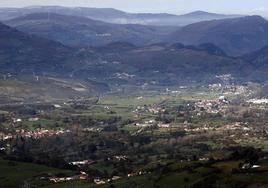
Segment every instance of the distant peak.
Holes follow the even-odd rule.
[[[267,22],[267,20],[261,16],[257,15],[253,15],[251,16],[247,16],[238,18],[238,20],[245,21],[247,21],[257,23],[262,23]]]
[[[212,13],[204,11],[198,10],[196,11],[191,12],[183,15],[186,16],[203,16],[214,15],[218,15],[216,13]]]
[[[259,16],[259,15],[246,16],[246,17],[244,17],[244,18],[250,18],[250,19],[261,19],[261,20],[266,20],[262,16]],[[242,18],[243,18],[243,17]]]
[[[209,14],[211,13],[204,11],[199,10],[191,12],[193,14]]]

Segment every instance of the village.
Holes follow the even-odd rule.
[[[70,130],[58,130],[50,129],[38,128],[33,131],[25,131],[24,129],[18,130],[16,130],[16,132],[12,134],[13,133],[6,133],[0,132],[0,140],[4,140],[2,141],[13,139],[19,137],[24,138],[28,138],[37,139],[45,137],[50,137],[56,135],[64,134],[66,133],[70,133]]]
[[[90,99],[77,99],[62,103],[58,102],[53,103],[36,110],[34,114],[26,114],[11,111],[1,115],[0,119],[4,125],[0,131],[0,154],[7,159],[31,161],[62,169],[69,169],[73,173],[47,173],[37,176],[39,181],[54,185],[70,184],[78,182],[95,186],[108,186],[124,181],[153,176],[165,170],[160,171],[162,163],[167,164],[171,161],[180,166],[195,163],[199,165],[213,161],[222,162],[230,160],[225,153],[234,152],[232,148],[251,147],[264,151],[268,151],[266,140],[268,132],[265,122],[267,107],[267,99],[244,94],[248,92],[249,88],[244,86],[233,86],[226,84],[218,84],[205,87],[199,87],[198,92],[194,92],[192,87],[181,86],[177,88],[162,88],[160,94],[139,92],[133,96],[126,97],[109,95]],[[250,163],[241,159],[240,164],[233,168],[240,172],[255,170],[261,170],[267,166],[254,162]],[[40,155],[44,156],[42,162],[38,160]],[[236,101],[236,95],[243,97]],[[154,163],[147,163],[150,159]]]

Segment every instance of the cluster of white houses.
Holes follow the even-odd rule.
[[[13,139],[19,136],[20,137],[27,138],[31,138],[38,139],[43,137],[47,137],[55,135],[59,135],[61,134],[68,133],[71,131],[69,130],[59,130],[49,129],[39,128],[33,131],[27,131],[23,129],[17,130],[16,129],[16,133],[8,133],[0,132],[0,140],[6,140]]]
[[[225,110],[227,105],[229,104],[229,101],[224,96],[220,96],[219,99],[215,100],[202,100],[198,102],[195,103],[195,108],[198,113],[199,114],[203,112],[209,113],[212,114],[224,113]]]

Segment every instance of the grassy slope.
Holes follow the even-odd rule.
[[[30,185],[40,185],[45,182],[40,182],[40,176],[41,178],[42,174],[49,173],[53,174],[60,173],[70,173],[70,171],[53,168],[47,167],[45,166],[28,163],[16,162],[10,162],[6,160],[4,160],[0,158],[0,187],[7,188],[13,188],[20,187],[25,184],[24,183],[25,181],[29,182]]]

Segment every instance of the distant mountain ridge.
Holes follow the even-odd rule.
[[[68,58],[72,58],[70,54],[72,49],[61,44],[53,41],[44,39],[36,36],[28,35],[15,29],[1,23],[0,24],[0,64],[1,70],[8,70],[12,72],[24,72],[29,73],[41,71],[42,72],[56,72],[59,70],[64,71],[66,67],[63,62]]]
[[[160,41],[164,37],[177,29],[174,27],[152,26],[126,24],[126,25],[106,23],[101,21],[94,20],[84,17],[73,16],[56,14],[52,13],[49,14],[45,13],[33,13],[7,21],[4,23],[26,33],[31,34],[37,35],[48,39],[57,41],[62,43],[66,45],[75,46],[100,46],[115,42],[127,42],[132,43],[135,45],[144,45]]]
[[[190,16],[194,16],[192,17],[199,16],[205,16],[203,17],[208,16],[206,17],[210,16],[213,16],[221,18],[224,17],[235,17],[240,15],[232,15],[220,14],[212,13],[204,11],[203,11],[197,10],[199,11],[194,11],[180,16],[186,16],[184,17]]]
[[[75,78],[70,77],[70,73],[80,68],[84,59],[88,61],[95,57],[89,53],[87,53],[89,57],[87,57],[77,49],[65,46],[60,43],[42,38],[33,35],[29,35],[8,26],[0,23],[0,75],[17,75],[19,75],[13,78],[13,76],[7,82],[0,80],[5,83],[1,87],[1,93],[5,87],[9,87],[9,90],[4,90],[4,92],[10,94],[14,91],[15,96],[24,96],[28,98],[34,97],[39,98],[51,96],[52,98],[59,97],[70,97],[91,96],[99,92],[106,91],[110,88],[105,84],[88,81],[84,85],[81,91],[74,89],[84,80],[75,80]],[[52,80],[53,77],[62,78],[61,84],[59,84],[59,79],[57,82]],[[40,75],[40,82],[36,81],[35,75]],[[70,84],[75,82],[76,83],[72,88]],[[26,78],[26,80],[20,79],[22,78]]]
[[[7,72],[19,74],[34,74],[49,75],[80,79],[93,79],[101,82],[115,80],[119,83],[121,79],[116,76],[121,74],[125,75],[135,75],[134,80],[126,80],[135,84],[139,83],[143,80],[155,80],[160,83],[168,82],[169,83],[175,83],[177,79],[185,76],[189,78],[201,80],[205,76],[228,72],[229,68],[240,66],[240,62],[231,58],[227,57],[220,53],[220,50],[211,44],[201,45],[197,47],[191,46],[185,46],[181,44],[176,44],[172,45],[163,43],[154,44],[142,47],[138,47],[128,43],[119,42],[96,48],[73,48],[67,47],[57,42],[41,38],[33,35],[29,35],[5,25],[0,24],[0,67],[2,72]],[[238,68],[233,68],[234,72]],[[160,72],[156,74],[155,71]]]
[[[206,21],[193,24],[184,27],[175,32],[169,37],[169,41],[173,41],[180,42],[186,44],[193,45],[197,45],[203,43],[212,43],[218,46],[222,49],[228,54],[237,56],[257,50],[267,45],[268,45],[268,21],[263,18],[259,16],[249,16],[245,17],[225,19],[221,20]]]
[[[66,15],[50,13],[33,13],[6,21],[4,23],[26,33],[43,37],[48,39],[57,41],[65,45],[79,47],[100,46],[104,46],[110,43],[121,42],[131,43],[137,46],[144,46],[161,42],[176,43],[180,43],[197,46],[200,44],[213,44],[223,50],[227,55],[238,56],[255,51],[267,45],[268,45],[268,21],[259,16],[249,16],[238,18],[232,18],[200,22],[181,27],[153,26],[133,24],[115,24],[99,21],[84,17]],[[191,13],[197,15],[209,15],[212,13],[200,12]]]
[[[182,15],[178,15],[163,13],[129,13],[115,9],[109,8],[96,8],[78,7],[74,7],[48,6],[31,6],[33,7],[17,8],[0,8],[0,20],[7,20],[12,19],[23,16],[27,14],[38,13],[51,13],[67,15],[85,17],[106,22],[120,24],[140,24],[144,25],[175,26],[183,26],[194,23],[202,21],[218,19],[223,19],[230,18],[241,17],[241,15],[227,15],[211,13],[206,12],[202,11],[198,11],[187,14]]]
[[[211,43],[203,43],[196,46],[177,43],[157,43],[144,46],[136,46],[127,42],[117,42],[99,47],[84,47],[80,48],[74,47],[68,47],[60,43],[24,33],[8,26],[0,23],[0,68],[2,73],[8,73],[32,75],[34,74],[89,81],[93,80],[99,83],[114,84],[129,84],[140,85],[148,82],[163,85],[170,85],[188,81],[205,82],[217,75],[226,74],[232,74],[236,79],[246,81],[250,80],[259,81],[265,81],[268,77],[267,47],[261,50],[242,57],[235,58],[227,56],[221,48]],[[67,18],[64,16],[60,16],[60,18]],[[70,22],[76,21],[69,19]],[[66,23],[64,19],[62,23]]]

